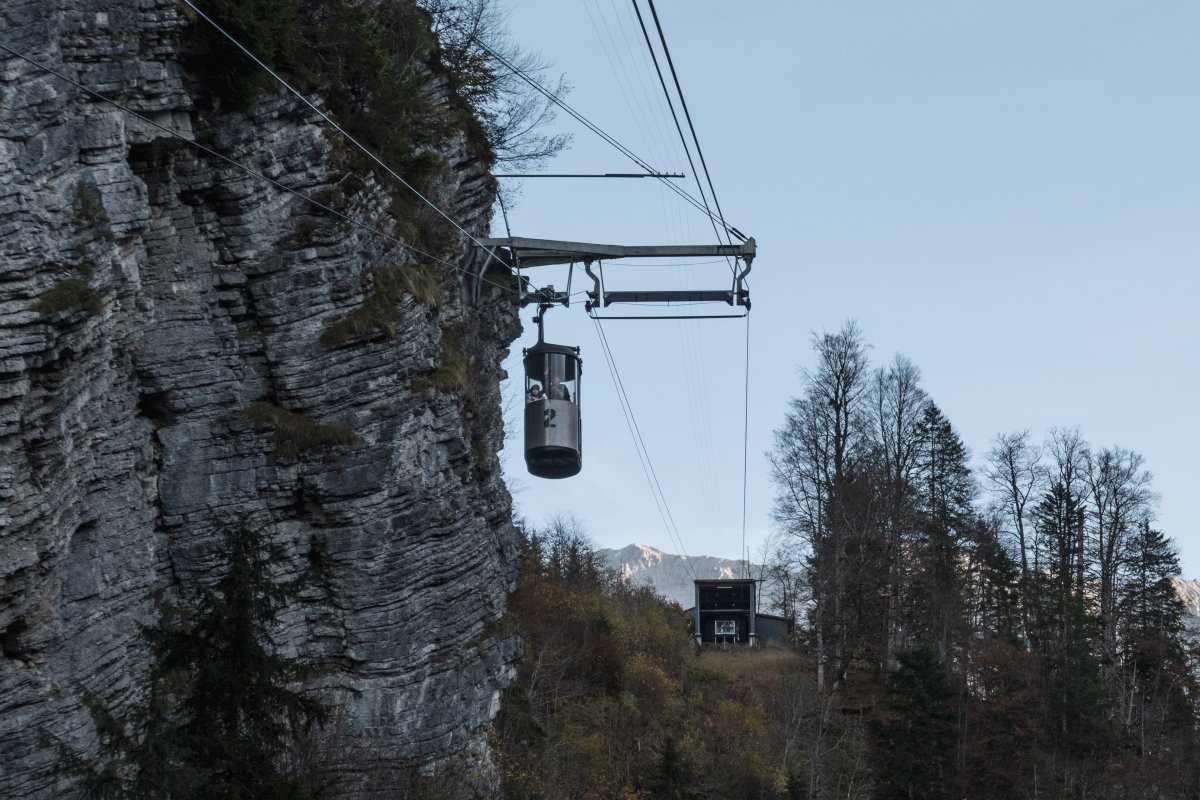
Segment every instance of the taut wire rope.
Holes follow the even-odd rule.
[[[746,577],[749,577],[749,561],[746,555],[746,535],[747,513],[748,483],[748,437],[749,407],[749,383],[751,350],[750,343],[750,322],[748,313],[746,319],[745,346],[745,360],[743,408],[743,435],[742,518],[741,522],[742,534],[741,550],[746,559],[745,563]]]
[[[678,547],[686,565],[694,580],[698,578],[692,565],[681,536],[675,523],[638,425],[603,327],[598,319],[592,317],[619,399],[646,478],[670,539],[674,545]]]
[[[698,210],[711,218],[717,219],[712,212],[693,196],[662,176],[661,171],[650,166],[647,162],[576,110],[569,104],[544,87],[535,79],[485,42],[476,38],[476,43],[491,56],[521,78],[535,90],[542,94],[590,130],[630,159]],[[718,220],[727,231],[742,240],[746,239],[738,231],[723,220]]]
[[[687,141],[677,114],[657,57],[653,47],[641,12],[636,0],[632,0],[633,5],[641,30],[661,87],[685,153],[690,168],[696,179],[700,197],[715,234],[720,241],[721,234],[717,226],[717,218],[713,214],[691,154],[691,150],[688,146]],[[729,265],[732,272],[736,273],[736,263],[727,257],[726,261]],[[666,45],[660,26],[659,31],[660,39],[666,52]],[[725,237],[726,243],[732,243],[726,225]],[[694,129],[692,129],[692,136],[699,153],[699,148]],[[680,91],[678,80],[676,80],[677,91]],[[680,92],[680,100],[682,105],[683,98]],[[721,219],[722,227],[725,222]],[[711,190],[711,179],[709,185]],[[657,24],[657,15],[655,19]]]
[[[734,231],[725,221],[703,154],[678,77],[653,0],[647,0],[650,9],[658,32],[659,36],[676,88],[697,152],[717,210],[717,218],[727,233]]]

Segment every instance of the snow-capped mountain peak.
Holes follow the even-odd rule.
[[[746,567],[745,562],[733,559],[704,556],[687,556],[666,553],[654,547],[635,543],[620,549],[600,549],[596,551],[601,560],[626,580],[635,585],[652,587],[659,595],[686,608],[694,605],[694,589],[693,578],[708,579],[730,579],[744,576]],[[752,575],[756,568],[751,564]]]

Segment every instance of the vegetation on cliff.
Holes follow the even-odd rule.
[[[400,313],[398,306],[406,293],[424,305],[433,308],[438,307],[440,290],[436,268],[426,264],[411,264],[379,266],[372,274],[373,289],[361,306],[325,328],[320,337],[320,342],[329,348],[377,336],[393,336]]]
[[[549,158],[566,146],[570,137],[542,133],[543,126],[554,117],[554,102],[529,87],[517,73],[540,76],[548,69],[535,54],[512,43],[503,28],[503,16],[490,0],[459,2],[431,0],[363,4],[340,0],[197,0],[197,6],[255,55],[305,90],[321,95],[339,124],[420,189],[442,166],[434,151],[453,133],[465,130],[482,157],[528,167]],[[199,21],[196,28],[203,54],[192,65],[221,107],[245,111],[271,80],[267,73],[211,25]],[[549,92],[558,97],[569,88],[561,77]],[[447,95],[439,100],[438,82]]]
[[[59,281],[50,289],[40,295],[31,306],[32,310],[47,316],[70,311],[83,310],[93,314],[99,313],[103,308],[103,302],[99,296],[84,280],[76,278],[67,278]]]
[[[266,401],[256,401],[240,411],[240,416],[254,423],[258,430],[271,432],[270,441],[275,454],[284,458],[295,458],[306,452],[355,443],[360,439],[352,430],[338,425],[321,423],[306,415],[289,411]]]

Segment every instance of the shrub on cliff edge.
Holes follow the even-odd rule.
[[[358,441],[358,436],[351,430],[342,426],[320,423],[308,416],[289,411],[266,401],[258,401],[251,404],[239,414],[254,423],[261,430],[267,428],[273,429],[271,440],[275,453],[286,458],[294,458],[303,452],[339,445],[352,444]]]
[[[31,306],[32,310],[47,316],[66,311],[85,310],[93,315],[102,311],[103,303],[98,294],[81,279],[70,278],[59,281],[50,289],[40,295]]]
[[[325,347],[334,347],[378,336],[391,337],[395,331],[394,326],[399,317],[398,305],[405,294],[410,294],[426,307],[435,308],[439,305],[439,289],[436,268],[427,264],[406,264],[398,266],[381,266],[373,272],[374,291],[366,297],[362,305],[329,325],[320,335],[319,340]]]

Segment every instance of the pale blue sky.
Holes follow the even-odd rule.
[[[1161,496],[1158,524],[1181,545],[1185,575],[1200,576],[1200,538],[1193,489],[1200,442],[1200,323],[1194,310],[1200,289],[1200,4],[1192,2],[763,2],[658,1],[658,9],[726,218],[760,245],[750,282],[752,298],[747,544],[753,551],[770,531],[771,487],[764,453],[791,397],[801,390],[796,368],[811,363],[810,335],[857,319],[879,364],[901,351],[921,367],[926,388],[976,455],[1000,432],[1074,425],[1096,446],[1117,444],[1143,453]],[[677,528],[688,553],[737,557],[742,535],[742,396],[746,322],[613,322],[604,326]],[[569,103],[663,171],[688,171],[627,3],[617,0],[503,0],[515,38],[544,55],[575,84]],[[583,347],[584,470],[572,480],[544,481],[524,474],[519,440],[508,447],[506,466],[520,512],[537,522],[557,512],[577,513],[600,546],[619,547],[634,541],[676,552],[642,474],[592,323],[581,306],[549,312],[547,340]],[[580,181],[524,180],[519,204],[509,212],[514,235],[631,244],[712,242],[706,221],[652,181]],[[726,286],[722,264],[625,268],[611,262],[609,288],[639,271],[660,288]],[[559,114],[561,127],[575,132],[575,144],[549,171],[632,171],[624,157]],[[533,279],[565,287],[566,269],[540,268]],[[536,335],[525,312],[527,336],[515,346],[509,372],[519,375],[519,353]]]

